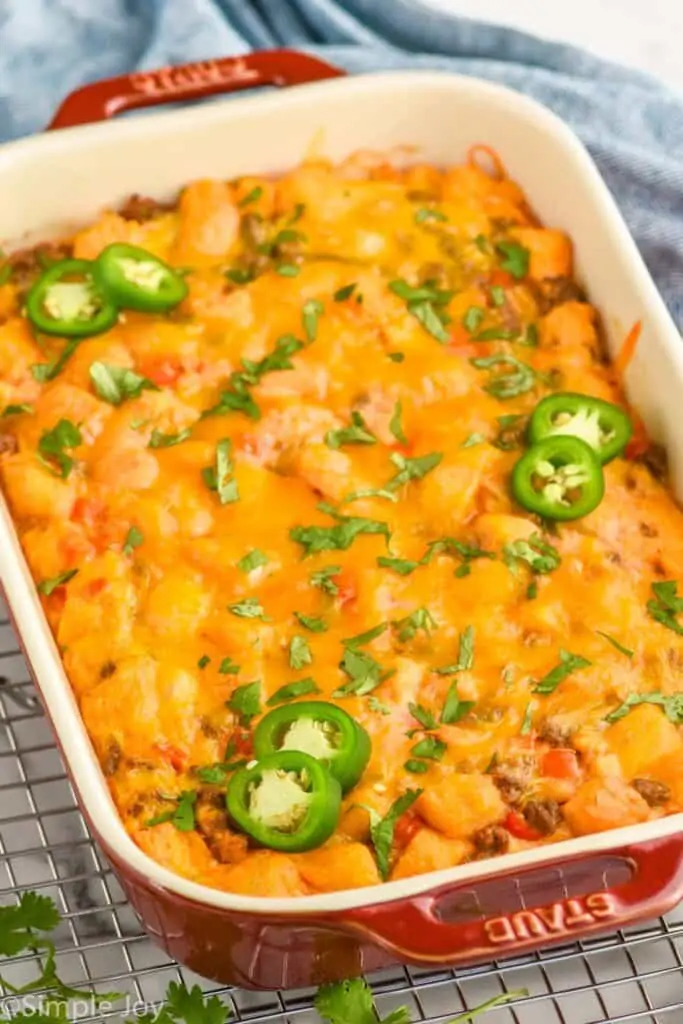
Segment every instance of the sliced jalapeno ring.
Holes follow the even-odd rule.
[[[529,449],[515,464],[512,476],[512,491],[517,502],[528,510],[549,519],[568,521],[587,515],[598,506],[604,495],[604,478],[601,464],[595,451],[582,439],[566,435],[553,435],[540,441]]]
[[[631,437],[633,429],[628,414],[619,406],[591,396],[568,392],[550,395],[540,401],[532,414],[529,425],[529,439],[533,445],[547,437],[560,435],[578,437],[595,450],[602,464],[610,461],[623,451]]]
[[[226,800],[228,813],[236,825],[262,846],[285,852],[302,852],[319,846],[331,836],[337,827],[341,804],[341,787],[322,762],[300,751],[284,750],[260,759],[257,763],[235,772],[228,785]]]
[[[86,260],[67,259],[59,261],[47,269],[33,285],[29,291],[26,300],[26,314],[35,328],[45,334],[76,338],[92,336],[104,332],[113,326],[118,316],[118,307],[102,289],[95,277],[93,262]]]
[[[254,752],[259,758],[281,750],[292,750],[303,751],[326,764],[330,772],[340,783],[344,792],[352,788],[360,779],[370,758],[371,742],[367,731],[345,711],[332,703],[321,701],[307,701],[279,707],[265,715],[258,724],[254,732]]]
[[[97,258],[94,272],[101,288],[119,307],[144,312],[165,312],[177,306],[187,295],[188,287],[183,277],[165,262],[143,248],[122,243],[115,243],[106,247]]]

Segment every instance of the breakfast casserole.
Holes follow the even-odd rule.
[[[282,177],[194,181],[167,204],[136,195],[68,238],[3,255],[0,265],[0,479],[30,569],[111,794],[129,835],[150,857],[183,877],[234,893],[278,898],[356,888],[642,822],[683,810],[683,516],[667,485],[665,461],[624,399],[621,378],[639,337],[636,324],[613,365],[604,354],[598,313],[574,278],[571,240],[564,232],[543,226],[494,153],[475,146],[463,164],[444,169],[361,152],[339,165],[313,158]]]

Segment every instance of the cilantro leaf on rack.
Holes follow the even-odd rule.
[[[31,891],[23,892],[17,905],[0,907],[0,955],[16,957],[23,950],[46,944],[47,940],[36,938],[35,931],[52,931],[60,923],[60,915],[54,902],[50,898]]]
[[[197,984],[188,990],[184,983],[171,982],[167,989],[165,1010],[171,1015],[172,1019],[190,1024],[224,1024],[232,1014],[230,1007],[224,1004],[217,995],[205,996]]]
[[[378,1024],[378,1017],[371,989],[363,978],[355,978],[334,984],[325,985],[319,988],[314,1001],[315,1008],[320,1015],[331,1024]]]

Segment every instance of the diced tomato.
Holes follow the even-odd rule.
[[[530,841],[535,841],[541,838],[541,834],[529,826],[523,816],[519,813],[515,811],[510,811],[503,822],[504,826],[510,834],[519,839]]]
[[[80,566],[93,552],[93,547],[83,530],[72,530],[60,539],[58,545],[60,551],[67,566],[71,568]]]
[[[408,443],[402,443],[397,441],[393,443],[389,446],[391,450],[400,454],[406,457],[409,457],[412,450],[412,446]]]
[[[489,281],[490,286],[497,286],[505,288],[512,287],[515,283],[514,277],[508,272],[497,267],[491,274]]]
[[[232,739],[234,746],[234,752],[237,757],[250,757],[253,753],[253,736],[248,732],[244,731],[240,731],[233,734]]]
[[[91,529],[95,524],[104,514],[106,510],[106,504],[97,498],[86,498],[80,497],[75,502],[71,514],[71,519],[76,522],[79,522]]]
[[[336,597],[336,602],[340,609],[354,602],[357,596],[357,589],[355,583],[349,576],[343,572],[332,578],[336,583],[339,591]]]
[[[171,766],[176,772],[180,772],[184,771],[187,763],[187,754],[178,748],[168,743],[160,743],[155,745],[163,757]]]
[[[394,842],[396,846],[401,848],[406,846],[414,836],[423,826],[422,821],[416,812],[409,811],[400,817],[395,827],[394,836]]]
[[[107,578],[97,578],[88,582],[83,588],[82,592],[84,597],[94,598],[105,589],[108,583]]]
[[[449,330],[450,338],[450,344],[454,346],[466,345],[470,342],[471,334],[462,324],[458,323],[451,326]]]
[[[160,386],[171,385],[177,381],[183,371],[181,365],[177,362],[170,359],[166,359],[161,361],[144,367],[144,375],[154,383]]]
[[[651,446],[649,440],[644,435],[638,436],[636,433],[627,444],[624,453],[626,458],[632,460],[640,458],[648,451]]]
[[[574,750],[566,748],[556,748],[548,751],[544,756],[541,763],[541,771],[544,776],[560,779],[573,780],[580,776],[580,771],[577,754]]]

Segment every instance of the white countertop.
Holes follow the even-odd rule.
[[[433,6],[476,19],[511,25],[547,38],[570,43],[589,49],[601,56],[648,71],[666,80],[671,85],[683,90],[683,60],[680,55],[683,38],[683,1],[675,0],[571,0],[570,4],[561,7],[551,0],[470,0],[424,0]]]

